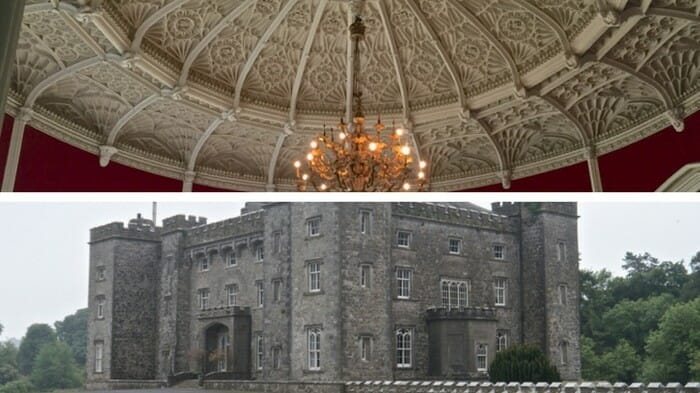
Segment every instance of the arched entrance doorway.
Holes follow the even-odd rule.
[[[223,324],[217,323],[208,327],[205,331],[205,349],[204,370],[205,374],[213,372],[225,372],[229,370],[231,359],[231,349],[229,328]]]

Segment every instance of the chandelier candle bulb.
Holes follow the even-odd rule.
[[[313,149],[317,149],[318,147],[318,142],[315,140],[314,140],[310,143],[310,147]]]

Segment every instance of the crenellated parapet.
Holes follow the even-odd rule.
[[[125,226],[123,222],[114,222],[90,229],[90,243],[93,243],[110,239],[124,239],[133,240],[160,241],[161,230],[153,225],[153,221],[143,218],[139,214],[136,218],[129,221],[128,225]]]
[[[700,393],[700,382],[690,382],[685,385],[678,383],[650,383],[646,385],[642,383],[634,383],[629,385],[625,383],[593,382],[561,382],[549,383],[543,382],[537,383],[527,382],[521,383],[450,381],[434,380],[436,381],[352,381],[345,384],[345,393],[384,393],[388,392],[415,393]]]
[[[195,227],[202,226],[207,224],[207,218],[203,217],[198,218],[195,216],[175,215],[177,216],[170,217],[163,220],[163,232],[167,233],[179,230],[183,230],[190,229]]]
[[[512,219],[503,215],[484,211],[429,203],[397,202],[392,204],[392,214],[398,216],[411,217],[443,223],[487,229],[498,231],[513,232],[517,230],[515,223]]]
[[[454,308],[438,307],[436,308],[431,308],[426,311],[426,319],[430,321],[435,320],[497,320],[496,308],[472,307],[464,307]]]
[[[185,244],[186,248],[196,247],[201,245],[219,242],[226,239],[245,237],[246,244],[255,240],[253,234],[259,233],[261,238],[264,227],[264,210],[258,210],[243,214],[240,216],[211,224],[198,226],[187,231],[187,238]]]

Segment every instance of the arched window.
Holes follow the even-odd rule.
[[[467,307],[468,304],[467,299],[468,287],[467,283],[462,282],[459,286],[458,302],[460,307]]]
[[[467,281],[441,280],[441,290],[442,306],[446,308],[451,308],[468,307],[468,300],[469,284]]]
[[[486,371],[488,364],[488,344],[477,344],[476,353],[476,357],[477,371]]]
[[[457,308],[459,307],[458,300],[458,285],[455,281],[450,284],[450,302],[449,304],[450,308]]]
[[[569,345],[567,341],[562,341],[559,346],[560,352],[560,362],[563,366],[568,364],[568,347]]]
[[[397,354],[396,358],[398,368],[410,368],[412,363],[411,361],[412,355],[412,330],[405,328],[401,328],[396,330],[396,346]]]
[[[308,330],[308,364],[309,370],[320,370],[321,367],[320,358],[321,330],[317,328],[313,328]]]
[[[500,331],[500,329],[497,333],[496,350],[498,352],[506,349],[508,344],[507,339],[507,332],[505,331]]]

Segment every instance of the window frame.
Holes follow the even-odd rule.
[[[235,249],[231,249],[226,255],[226,268],[229,268],[238,266],[238,257],[237,253]]]
[[[461,255],[462,253],[462,240],[458,238],[454,237],[450,237],[449,239],[448,237],[448,253],[451,255]],[[457,247],[457,251],[453,251],[452,246],[452,241],[456,242]]]
[[[508,331],[506,330],[497,330],[496,339],[496,352],[499,352],[507,349],[508,347]]]
[[[278,370],[281,368],[281,364],[282,348],[278,345],[272,347],[271,351],[272,365],[272,369]]]
[[[321,371],[321,337],[322,331],[319,327],[307,328],[307,364],[308,370],[313,371]]]
[[[104,266],[97,266],[96,269],[96,276],[95,280],[98,282],[105,281],[106,279],[106,267]]]
[[[363,288],[371,288],[372,267],[368,264],[361,264],[360,267],[360,287]]]
[[[412,237],[412,233],[409,231],[401,230],[397,230],[396,235],[396,246],[399,248],[406,249],[410,249],[411,247]],[[402,244],[400,240],[402,234],[406,234],[406,244]]]
[[[281,231],[277,231],[273,232],[273,241],[272,243],[273,253],[277,254],[281,253]]]
[[[104,371],[104,341],[100,340],[95,341],[95,346],[94,369],[94,373],[98,374],[102,374]]]
[[[205,255],[199,259],[199,272],[207,272],[210,270],[209,255]]]
[[[306,220],[307,232],[307,237],[312,238],[319,237],[321,234],[321,230],[320,232],[321,226],[321,217],[316,216],[318,217],[313,217]]]
[[[411,291],[413,274],[413,270],[409,268],[403,267],[397,267],[395,275],[396,281],[396,299],[407,300],[411,298]],[[404,288],[401,282],[407,282],[406,289],[407,294],[403,294],[402,288]],[[407,277],[400,277],[400,272],[404,272],[407,273]]]
[[[255,248],[255,261],[259,263],[264,261],[264,245],[262,244],[258,244]]]
[[[476,360],[475,364],[477,372],[486,372],[488,368],[488,344],[484,343],[477,343],[475,348]],[[483,367],[480,367],[480,363],[483,359]],[[483,348],[483,353],[482,351]]]
[[[319,261],[311,261],[307,263],[307,276],[308,284],[307,288],[309,293],[317,293],[321,292],[321,267],[322,263]],[[316,267],[316,270],[313,270],[313,267]]]
[[[560,363],[563,367],[564,366],[568,365],[568,350],[569,342],[565,340],[561,340],[559,344],[560,359]]]
[[[257,280],[255,281],[256,291],[256,298],[259,309],[264,307],[264,284],[263,280]]]
[[[360,345],[360,361],[367,362],[371,361],[372,355],[372,337],[368,335],[363,335],[359,337]]]
[[[400,327],[395,330],[395,344],[396,368],[403,369],[410,369],[413,364],[413,328],[404,327]],[[406,347],[406,336],[408,339],[408,344]]]
[[[561,240],[557,242],[557,261],[560,262],[565,262],[567,258],[567,245],[565,241]]]
[[[558,287],[558,292],[559,304],[564,306],[568,304],[568,285],[564,284],[560,284]]]
[[[491,253],[492,259],[500,261],[505,261],[507,253],[506,252],[506,247],[504,244],[500,243],[494,243],[496,244],[492,244],[491,250],[493,251]]]
[[[237,303],[239,290],[238,285],[238,284],[233,283],[235,284],[230,284],[225,287],[226,289],[226,295],[228,307],[234,307],[238,305]]]
[[[457,280],[446,278],[440,279],[440,290],[442,307],[450,309],[457,308],[464,308],[469,307],[470,281],[468,280]],[[451,289],[454,284],[456,287],[456,296],[457,294],[455,305],[453,305],[452,296],[453,294]]]
[[[502,277],[498,277],[494,279],[493,283],[494,289],[494,295],[495,297],[494,306],[499,307],[507,307],[507,296],[508,280]],[[502,291],[502,301],[499,301],[499,291]],[[502,282],[502,287],[498,286],[499,282]]]
[[[106,297],[105,295],[97,295],[95,299],[96,299],[96,319],[99,320],[103,320],[105,319]]]
[[[272,279],[273,295],[273,302],[278,302],[281,300],[282,284],[283,280],[280,278],[275,278],[277,279]]]
[[[263,338],[262,334],[257,334],[256,337],[256,369],[259,371],[263,370],[264,366],[264,345]]]
[[[198,298],[199,310],[202,311],[209,309],[209,300],[210,292],[209,288],[201,288],[199,289],[198,290]]]
[[[371,234],[372,224],[372,211],[368,210],[361,210],[360,213],[360,233],[363,234]]]

